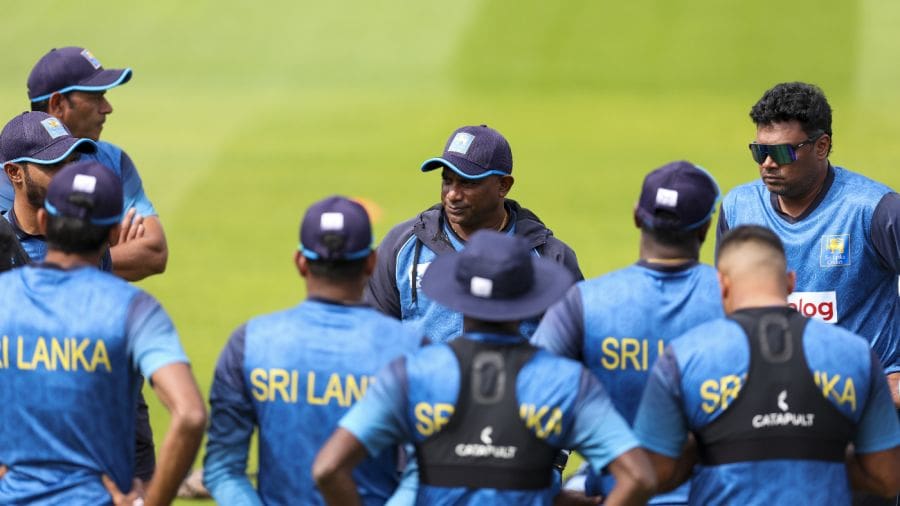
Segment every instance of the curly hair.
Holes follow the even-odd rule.
[[[779,83],[767,91],[751,109],[750,116],[757,127],[779,122],[798,121],[806,134],[813,136],[824,133],[832,138],[832,110],[822,90],[815,85],[799,82]]]

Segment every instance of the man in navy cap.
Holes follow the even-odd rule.
[[[506,197],[514,183],[512,156],[508,141],[494,129],[483,125],[461,127],[450,136],[442,156],[426,160],[421,167],[422,171],[442,170],[441,203],[426,210],[414,218],[396,226],[389,232],[379,248],[379,261],[368,288],[367,300],[384,313],[407,322],[415,323],[433,342],[444,342],[462,333],[462,315],[433,302],[421,289],[421,278],[435,258],[461,249],[472,234],[481,229],[495,230],[525,238],[533,254],[550,259],[564,266],[576,280],[583,279],[574,252],[554,235],[532,212]],[[536,325],[536,319],[523,324],[525,336],[530,336]]]
[[[135,281],[164,271],[167,261],[168,250],[163,229],[152,204],[145,194],[139,174],[129,156],[118,146],[99,140],[103,125],[112,108],[105,96],[106,91],[129,81],[132,76],[131,69],[105,69],[89,50],[79,47],[65,47],[50,50],[34,66],[28,79],[28,94],[32,110],[48,113],[62,122],[75,137],[91,139],[97,143],[96,153],[85,155],[112,169],[121,178],[124,193],[125,225],[123,233],[136,235],[136,241],[120,241],[110,249],[114,272],[125,279]],[[0,210],[8,210],[13,205],[13,190],[8,183],[0,178]]]
[[[219,358],[210,395],[212,410],[204,468],[204,482],[216,500],[223,504],[316,504],[322,502],[310,475],[313,457],[348,409],[371,387],[375,373],[391,359],[419,348],[423,337],[362,303],[363,291],[376,262],[369,217],[362,205],[342,197],[329,197],[310,206],[301,223],[299,248],[293,256],[296,266],[307,287],[307,299],[290,309],[252,319],[234,332]],[[391,496],[399,481],[396,445],[374,453],[355,473],[358,494],[369,504],[382,504]],[[259,473],[256,491],[246,476],[247,453],[255,426],[259,433]]]
[[[570,289],[562,300],[548,310],[532,339],[532,343],[555,353],[584,363],[607,389],[616,408],[629,423],[633,423],[638,404],[651,367],[668,342],[696,325],[723,315],[715,268],[699,263],[700,248],[706,237],[719,193],[716,182],[706,171],[687,161],[675,161],[655,170],[646,175],[634,215],[634,222],[641,231],[638,263],[578,284]],[[599,476],[588,472],[584,488],[588,495],[607,495],[612,488],[613,478],[607,473]],[[650,504],[687,504],[689,489],[685,486],[672,493],[655,497]]]
[[[433,300],[464,315],[464,334],[448,343],[436,344],[396,360],[381,372],[366,397],[349,412],[316,458],[312,471],[327,503],[337,505],[358,504],[351,471],[363,458],[405,441],[415,443],[419,469],[418,504],[551,504],[557,492],[552,485],[554,456],[560,448],[576,448],[597,471],[607,465],[618,481],[608,500],[617,504],[643,504],[656,485],[649,461],[596,378],[578,363],[530,346],[520,331],[520,322],[541,313],[568,289],[574,278],[564,267],[548,259],[534,257],[528,239],[492,231],[478,231],[461,252],[442,255],[434,261],[423,278],[422,289]]]
[[[39,233],[37,214],[44,204],[47,188],[54,175],[69,162],[76,160],[82,155],[94,153],[97,145],[91,140],[73,137],[65,126],[56,118],[42,112],[25,112],[15,117],[6,124],[0,134],[0,157],[5,175],[2,179],[7,180],[14,190],[14,202],[4,215],[15,231],[21,245],[33,262],[42,261],[47,251],[46,239]],[[104,271],[112,268],[107,255],[104,259]]]
[[[15,198],[13,205],[0,220],[13,234],[8,247],[12,249],[8,256],[12,266],[20,266],[29,262],[43,262],[48,250],[48,240],[41,232],[38,220],[38,211],[44,207],[48,186],[54,176],[67,164],[84,155],[94,153],[96,144],[89,139],[80,139],[73,137],[62,123],[54,117],[42,112],[25,112],[11,119],[0,132],[0,157],[6,177],[13,185]],[[135,475],[142,480],[147,481],[152,477],[155,465],[154,445],[147,406],[141,393],[138,399],[136,434],[137,461]],[[98,266],[101,270],[109,272],[113,267],[108,248],[104,248]],[[136,240],[135,230],[132,226],[131,233],[119,233],[115,238],[119,243]]]
[[[864,339],[840,327],[802,316],[787,303],[795,282],[795,273],[788,270],[784,247],[775,232],[753,224],[736,227],[720,239],[717,265],[726,318],[717,318],[693,328],[670,342],[652,369],[633,426],[644,447],[648,449],[662,488],[691,477],[690,505],[851,504],[850,488],[861,488],[883,496],[894,496],[900,489],[900,428],[879,361]],[[697,453],[691,459],[685,445],[690,433],[695,437]]]
[[[133,487],[135,410],[142,375],[149,378],[163,405],[171,411],[170,427],[160,448],[158,469],[145,493],[148,504],[169,504],[200,445],[206,420],[205,407],[171,321],[154,297],[96,267],[110,240],[117,234],[122,218],[122,191],[120,179],[110,170],[94,161],[81,161],[63,168],[49,184],[43,209],[38,210],[38,224],[49,245],[44,261],[0,274],[0,299],[16,303],[0,305],[0,461],[8,468],[0,481],[0,504],[109,504],[111,492],[116,499]]]

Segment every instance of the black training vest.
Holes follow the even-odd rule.
[[[421,483],[434,486],[531,490],[547,488],[551,485],[552,467],[557,450],[547,444],[528,429],[520,416],[520,409],[516,395],[517,374],[537,350],[526,342],[516,345],[483,343],[460,337],[447,343],[458,359],[460,370],[460,388],[454,411],[445,427],[416,446]]]
[[[715,420],[697,433],[701,461],[708,466],[749,461],[783,459],[843,462],[846,447],[854,431],[854,424],[823,396],[807,364],[803,347],[803,335],[808,320],[789,307],[740,310],[730,317],[740,325],[747,337],[750,351],[750,361],[746,380],[732,404]]]

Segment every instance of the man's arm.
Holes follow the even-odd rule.
[[[246,469],[249,446],[256,420],[252,402],[247,398],[243,375],[243,362],[246,326],[241,326],[233,333],[221,354],[217,363],[210,393],[211,416],[204,462],[204,484],[216,500],[222,504],[243,505],[259,505],[261,501],[246,474]]]
[[[353,469],[367,456],[366,448],[352,433],[340,426],[333,434],[318,453],[314,462],[312,470],[313,477],[326,503],[333,506],[354,506],[362,504],[352,474]]]
[[[900,194],[894,193],[888,193],[880,200],[873,213],[870,232],[873,246],[883,266],[896,275],[900,275]],[[900,410],[900,363],[884,364],[893,401],[894,406]],[[892,343],[895,347],[900,347],[900,343]]]
[[[667,492],[675,489],[690,478],[692,470],[698,459],[696,444],[695,439],[690,435],[681,453],[677,458],[675,458],[649,450],[647,452],[650,462],[657,477],[658,483],[657,493]]]
[[[848,475],[851,485],[854,489],[871,493],[884,497],[895,497],[900,491],[900,447],[895,447],[889,450],[865,454],[856,454],[851,444],[847,451],[846,463]]]
[[[883,371],[877,357],[870,350],[870,385],[861,416],[857,425],[852,447],[848,450],[846,462],[851,483],[854,487],[887,497],[897,495],[900,490],[900,422],[890,398],[887,385],[882,381]]]
[[[117,243],[110,248],[113,266],[113,272],[120,277],[129,281],[137,281],[154,274],[162,273],[165,269],[167,263],[168,253],[167,243],[162,226],[157,216],[149,216],[143,217],[136,215],[133,208],[126,215],[122,223],[122,233]]]
[[[160,448],[159,457],[155,474],[147,489],[145,504],[170,504],[174,499],[180,484],[193,462],[201,442],[207,419],[204,402],[188,365],[184,363],[172,363],[162,367],[151,375],[151,382],[161,402],[169,411],[171,415],[169,426]]]
[[[570,435],[564,443],[566,447],[572,447],[584,456],[594,471],[599,473],[604,467],[608,467],[616,479],[616,484],[604,504],[645,504],[656,488],[656,479],[651,465],[644,451],[639,448],[639,443],[625,421],[613,406],[611,401],[600,383],[589,370],[582,368],[578,398],[573,408],[574,418]]]

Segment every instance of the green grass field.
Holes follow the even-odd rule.
[[[636,260],[638,235],[630,217],[644,173],[668,161],[685,158],[709,168],[725,191],[757,176],[746,146],[755,131],[746,113],[767,87],[784,80],[806,80],[823,86],[834,109],[834,161],[900,189],[900,92],[899,4],[888,0],[814,2],[726,1],[543,2],[532,0],[349,2],[236,1],[76,2],[38,0],[5,4],[0,77],[0,114],[4,121],[26,108],[25,80],[34,62],[52,46],[85,45],[108,67],[132,66],[132,82],[107,94],[115,108],[102,137],[123,146],[135,161],[166,230],[171,254],[167,273],[141,283],[171,312],[203,391],[208,389],[215,360],[230,332],[247,318],[294,304],[303,297],[303,287],[291,264],[299,220],[307,204],[333,193],[369,198],[384,210],[375,230],[380,238],[392,225],[438,200],[439,175],[419,173],[419,162],[440,152],[450,131],[463,124],[487,123],[507,135],[514,153],[516,183],[511,195],[538,213],[578,254],[584,274],[593,277]],[[162,436],[168,419],[162,406],[150,403],[156,434]]]

